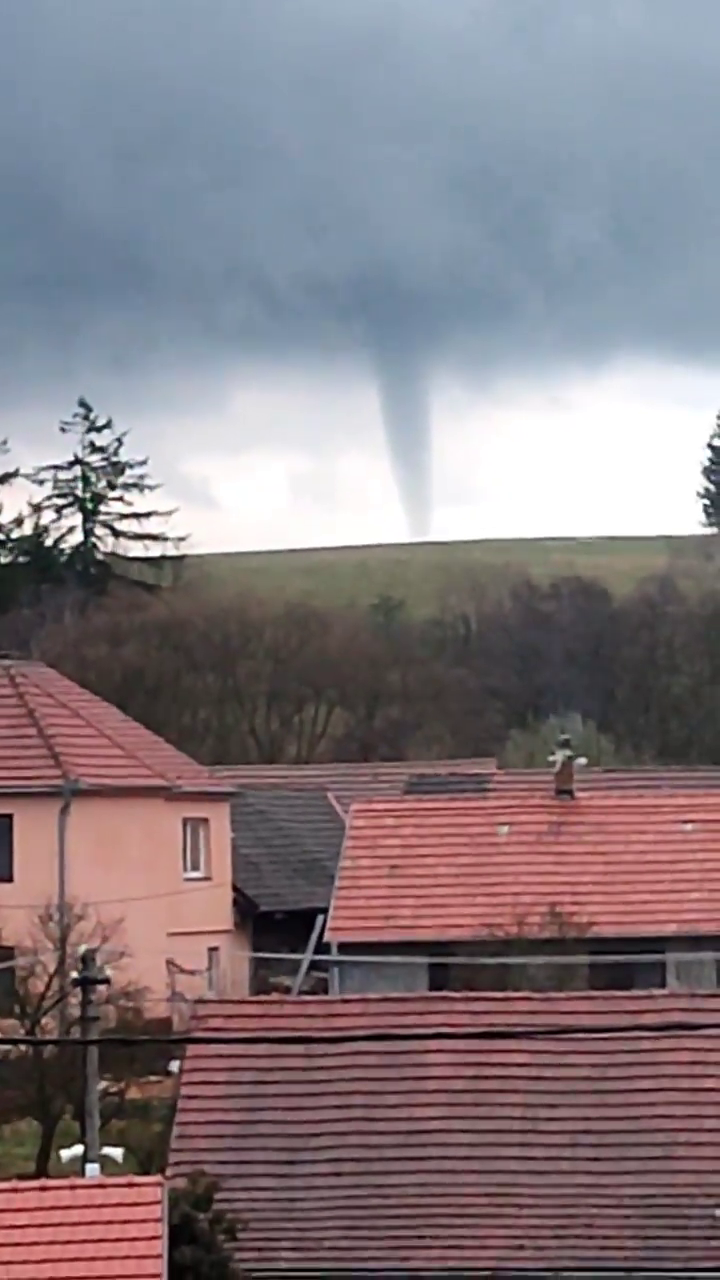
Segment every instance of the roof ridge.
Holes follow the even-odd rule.
[[[629,787],[616,790],[584,788],[580,782],[573,797],[568,799],[558,798],[551,788],[535,791],[501,788],[481,793],[465,792],[442,792],[359,796],[351,801],[353,809],[359,806],[385,806],[398,805],[406,808],[415,804],[434,804],[451,805],[454,809],[463,804],[474,805],[483,811],[492,807],[516,806],[526,809],[534,804],[550,804],[568,813],[581,801],[610,805],[633,803],[653,804],[712,801],[716,803],[720,802],[720,789],[715,787],[661,788],[650,790],[640,787],[634,789]]]
[[[89,729],[103,737],[114,747],[127,756],[133,759],[151,774],[165,782],[172,789],[175,785],[175,780],[157,767],[154,763],[150,763],[135,749],[118,740],[117,736],[102,725],[94,721],[82,710],[58,694],[56,690],[51,687],[41,690],[55,703],[81,720]],[[79,689],[81,693],[109,709],[132,725],[151,735],[200,770],[204,767],[166,741],[116,706],[47,665],[40,663],[40,667],[57,675],[73,688]]]
[[[337,799],[333,791],[328,789],[325,794],[333,809],[341,820],[347,829],[348,816]]]
[[[22,687],[19,677],[20,673],[15,668],[14,664],[8,663],[6,668],[9,681],[15,693],[28,715],[39,737],[59,771],[64,782],[69,784],[79,780],[66,768],[61,754],[44,725],[29,696],[29,691],[37,687],[28,679],[29,690]]]
[[[163,1174],[124,1174],[103,1174],[89,1181],[81,1175],[68,1176],[61,1179],[49,1178],[30,1178],[16,1175],[0,1180],[0,1191],[35,1189],[51,1192],[71,1189],[77,1186],[90,1190],[109,1185],[120,1189],[127,1186],[150,1186],[163,1187],[166,1181]]]
[[[446,766],[468,766],[485,771],[498,771],[494,757],[464,756],[456,758],[445,757],[431,760],[407,760],[333,761],[275,762],[271,763],[257,762],[221,763],[209,767],[215,772],[227,772],[251,770],[264,771],[273,770],[289,772],[340,770],[349,772],[386,771],[410,772],[415,771],[429,771]]]

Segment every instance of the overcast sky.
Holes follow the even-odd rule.
[[[720,3],[716,0],[22,0],[0,6],[0,427],[28,461],[53,453],[53,424],[81,392],[127,427],[178,501],[196,548],[236,548],[402,539],[408,526],[441,537],[683,532],[698,528],[698,468],[720,398]]]

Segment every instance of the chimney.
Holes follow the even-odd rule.
[[[560,799],[575,799],[575,765],[585,763],[585,759],[576,757],[572,747],[570,735],[562,733],[558,739],[555,751],[549,758],[549,762],[554,765],[554,784],[555,796]]]

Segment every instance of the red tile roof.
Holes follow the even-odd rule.
[[[551,769],[499,769],[492,758],[471,758],[461,760],[333,763],[215,766],[212,773],[238,788],[322,789],[330,792],[345,814],[356,800],[401,797],[411,778],[481,775],[485,785],[484,796],[524,793],[543,795],[553,786]],[[684,767],[677,766],[612,769],[588,768],[578,769],[576,777],[578,793],[630,790],[634,792],[709,790],[720,789],[720,766]]]
[[[515,929],[539,930],[550,909],[559,909],[594,935],[607,937],[717,934],[720,929],[720,794],[588,794],[571,800],[508,794],[505,798],[425,798],[361,802],[352,808],[336,880],[326,935],[335,942],[387,942],[473,939]]]
[[[199,1163],[223,1181],[223,1200],[245,1221],[237,1255],[249,1268],[317,1268],[321,1274],[336,1274],[343,1268],[575,1268],[622,1267],[683,1269],[720,1268],[720,995],[681,998],[659,993],[596,993],[577,995],[452,995],[244,1001],[207,1008],[195,1030],[261,1038],[259,1043],[190,1046],[185,1061],[171,1155],[171,1174],[184,1174]],[[572,1036],[484,1040],[471,1037],[478,1030],[538,1031],[562,1026],[584,1030]],[[667,1024],[710,1024],[714,1030],[662,1032]]]
[[[0,658],[0,792],[57,791],[70,781],[83,790],[156,789],[207,794],[227,792],[227,786],[209,771],[117,709],[40,662]]]
[[[598,768],[577,768],[575,777],[577,794],[613,791],[654,792],[659,791],[711,791],[720,788],[720,766],[670,767],[656,767],[644,766],[633,768],[604,769]],[[526,793],[541,796],[551,790],[553,784],[552,773],[549,766],[543,769],[498,769],[493,773],[489,794]]]
[[[0,1182],[0,1277],[4,1280],[165,1280],[165,1220],[163,1179],[155,1177],[132,1178],[114,1177],[95,1179],[52,1179],[40,1181]]]
[[[401,796],[408,779],[417,774],[464,774],[491,773],[495,768],[495,761],[487,758],[457,760],[372,762],[351,762],[331,763],[217,766],[213,773],[238,788],[279,787],[285,790],[308,787],[325,790],[331,793],[345,812],[356,799],[389,796]]]

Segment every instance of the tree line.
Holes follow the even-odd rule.
[[[24,472],[12,467],[0,475],[0,492],[22,481],[29,496],[19,512],[0,516],[0,647],[45,659],[203,762],[220,763],[367,760],[498,755],[511,764],[543,763],[558,724],[579,726],[585,753],[599,763],[720,763],[720,579],[714,563],[715,538],[708,538],[709,569],[700,580],[667,572],[618,597],[598,581],[569,575],[547,582],[521,577],[497,585],[468,576],[450,604],[429,617],[416,617],[402,599],[382,596],[368,608],[344,608],[192,588],[184,582],[148,595],[117,573],[115,557],[138,551],[177,552],[183,541],[166,532],[172,511],[157,505],[148,459],[128,453],[127,436],[81,397],[71,418],[58,424],[67,456]],[[720,415],[709,443],[699,496],[708,529],[720,525]]]
[[[88,687],[193,756],[207,763],[346,761],[507,754],[509,764],[541,764],[547,756],[549,717],[583,724],[593,740],[581,748],[599,763],[720,763],[720,586],[685,585],[670,574],[644,582],[619,598],[597,581],[566,576],[546,583],[522,578],[496,590],[468,582],[466,601],[426,618],[418,618],[399,600],[381,599],[365,610],[261,599],[178,586],[153,597],[108,594],[89,608],[27,607],[0,618],[0,645],[42,659]]]

